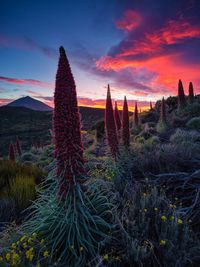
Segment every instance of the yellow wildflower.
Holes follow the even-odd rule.
[[[11,247],[13,248],[11,249],[16,249],[16,243],[12,243]]]
[[[20,262],[20,258],[19,254],[15,253],[14,252],[12,256],[11,265],[13,265],[14,266],[19,264]]]
[[[28,239],[28,243],[31,244],[33,240],[31,237]]]
[[[84,247],[82,245],[80,248],[80,251],[83,251],[84,249]]]
[[[168,218],[164,215],[160,217],[162,218],[161,219],[164,221],[168,220],[166,219]]]
[[[108,261],[109,257],[108,254],[106,254],[103,256],[103,260]]]
[[[171,220],[175,220],[173,219],[176,217],[172,216],[170,218]]]
[[[146,197],[147,195],[147,193],[143,193],[143,196]]]
[[[1,255],[0,257],[0,262],[4,261],[3,260],[3,257]]]
[[[44,239],[41,239],[40,244],[43,245],[44,243]]]
[[[173,208],[173,205],[171,204],[170,203],[169,208]]]
[[[145,214],[147,211],[146,207],[144,210]]]
[[[20,242],[23,242],[26,238],[26,236],[24,236],[20,238]]]
[[[26,258],[30,261],[32,261],[34,256],[33,248],[30,248],[30,249],[26,251]]]
[[[33,238],[36,238],[37,237],[37,233],[34,232],[32,235]]]
[[[39,262],[37,262],[36,267],[41,267],[41,266]]]
[[[180,225],[182,225],[183,224],[183,220],[182,219],[178,219],[177,223]]]
[[[161,245],[159,246],[165,246],[166,245],[166,241],[164,240],[160,240],[159,244]]]
[[[27,243],[24,242],[22,245],[25,250],[27,247]]]
[[[44,259],[45,257],[46,259],[49,255],[49,252],[47,250],[43,252]]]
[[[6,260],[9,261],[11,257],[11,254],[10,253],[6,253]]]
[[[154,211],[157,212],[158,210],[158,208],[154,208]]]

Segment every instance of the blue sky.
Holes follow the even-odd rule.
[[[197,93],[200,87],[200,80],[197,71],[200,64],[200,17],[199,12],[200,2],[196,1],[132,0],[92,0],[78,1],[64,0],[57,1],[31,0],[27,1],[21,0],[11,0],[7,1],[1,0],[0,17],[0,93],[1,105],[22,96],[27,95],[35,97],[52,105],[55,76],[58,58],[58,49],[60,45],[64,46],[70,62],[76,82],[80,105],[101,106],[105,97],[107,83],[111,84],[113,98],[121,100],[125,94],[131,101],[138,100],[142,106],[147,105],[149,99],[153,101],[163,96],[175,94],[178,79],[182,78],[187,91],[189,80],[193,81]]]

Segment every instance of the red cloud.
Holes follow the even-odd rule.
[[[123,19],[117,22],[116,23],[117,28],[121,29],[127,32],[134,30],[137,26],[138,27],[141,22],[141,16],[136,12],[132,10],[128,10],[126,11],[125,11]]]
[[[134,78],[137,80],[143,81],[140,77],[139,73],[156,73],[152,81],[145,81],[144,85],[149,85],[153,88],[155,88],[158,94],[168,95],[172,93],[176,93],[177,87],[177,82],[180,78],[188,84],[192,80],[197,87],[200,87],[199,74],[200,62],[196,63],[186,62],[184,60],[184,55],[190,53],[187,46],[184,50],[184,44],[189,41],[200,40],[200,25],[193,25],[188,19],[188,21],[180,17],[177,21],[173,20],[169,20],[163,27],[152,32],[144,32],[139,38],[135,38],[133,34],[130,33],[119,45],[115,47],[115,53],[111,53],[112,55],[103,56],[98,60],[96,62],[97,69],[104,71],[115,71],[118,76],[123,70],[128,69],[138,70],[138,75]]]
[[[0,76],[0,81],[14,84],[19,84],[23,85],[24,84],[29,85],[33,85],[47,88],[52,87],[52,84],[50,83],[37,80],[31,79],[23,79],[13,78]]]

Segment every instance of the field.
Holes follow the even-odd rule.
[[[159,101],[147,111],[139,113],[136,102],[134,113],[130,115],[125,97],[122,115],[116,107],[113,111],[111,95],[112,89],[108,86],[105,112],[105,119],[90,110],[91,117],[87,114],[80,118],[77,103],[75,84],[64,48],[61,46],[54,102],[55,106],[53,118],[50,113],[39,113],[21,109],[22,114],[30,113],[37,118],[38,126],[42,120],[45,129],[50,127],[48,143],[36,144],[28,142],[24,147],[25,135],[20,136],[20,131],[26,128],[23,124],[29,120],[20,121],[16,133],[19,139],[10,138],[11,144],[7,146],[8,156],[3,153],[0,163],[0,266],[17,266],[21,267],[58,266],[80,267],[85,266],[120,267],[133,266],[140,267],[177,267],[200,266],[200,241],[199,237],[200,225],[199,207],[200,203],[200,95],[194,96],[193,87],[188,96],[185,95],[182,83],[179,79],[177,96],[166,98]],[[36,132],[37,124],[26,127],[39,138],[46,140],[47,130],[44,135],[41,128]],[[17,126],[10,120],[5,123],[5,131],[0,134],[6,136],[6,130]],[[10,108],[3,111],[10,112]]]

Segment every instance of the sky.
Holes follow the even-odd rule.
[[[44,102],[49,105],[53,106],[53,98],[56,72],[59,54],[59,46],[63,45],[69,59],[76,84],[79,105],[95,107],[104,107],[105,101],[107,84],[110,84],[112,97],[121,107],[125,94],[129,101],[130,111],[136,100],[141,108],[149,108],[149,101],[153,102],[164,97],[177,94],[178,79],[182,80],[186,95],[188,91],[189,81],[193,82],[195,93],[200,93],[200,0],[194,0],[82,0],[0,0],[0,106],[22,97],[28,95]]]

